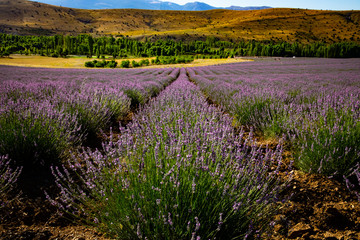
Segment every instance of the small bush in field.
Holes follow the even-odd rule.
[[[140,63],[139,63],[134,60],[131,62],[132,67],[137,68],[135,67],[140,67],[141,66]]]
[[[101,68],[116,68],[117,64],[118,63],[114,60],[108,61],[103,60],[101,61],[94,60],[92,61],[85,62],[85,67],[94,68],[92,67]]]
[[[148,66],[150,63],[148,59],[143,59],[140,61],[140,65],[143,66]]]
[[[85,67],[87,67],[91,68],[95,67],[95,65],[93,61],[89,61],[85,62]]]
[[[108,61],[106,67],[111,68],[116,68],[118,63],[114,60],[110,60],[112,61]]]
[[[125,60],[121,62],[121,67],[124,68],[129,68],[130,66],[130,61],[129,60]]]

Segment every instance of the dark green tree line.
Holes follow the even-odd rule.
[[[122,58],[130,56],[142,57],[165,56],[173,56],[194,55],[205,58],[224,58],[240,56],[272,56],[325,57],[329,58],[338,57],[360,57],[360,44],[353,42],[344,42],[328,44],[322,42],[318,42],[307,44],[282,42],[258,41],[241,41],[237,42],[221,41],[213,37],[209,37],[204,41],[192,41],[186,42],[170,40],[165,40],[149,41],[151,40],[140,41],[128,38],[100,37],[95,38],[89,35],[65,36],[61,35],[49,36],[21,36],[5,34],[0,34],[0,55],[5,56],[16,53],[21,54],[36,54],[45,56],[60,57],[64,57],[68,55],[85,55],[89,57],[94,55],[99,58],[105,55],[109,55],[115,58]]]

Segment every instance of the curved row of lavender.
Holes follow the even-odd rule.
[[[47,69],[8,67],[2,66],[0,70],[2,72],[0,88],[0,155],[7,155],[15,165],[24,167],[22,176],[27,174],[38,179],[40,182],[47,178],[44,173],[51,174],[49,168],[53,164],[58,164],[60,160],[67,157],[69,149],[78,147],[85,141],[91,141],[103,131],[107,131],[113,122],[117,122],[129,112],[131,105],[143,104],[158,93],[166,86],[176,79],[179,69],[139,70],[126,71],[102,70],[95,71],[71,69]]]
[[[107,233],[111,237],[122,239],[235,239],[257,234],[268,227],[270,218],[277,208],[278,195],[286,185],[279,184],[277,176],[281,161],[282,150],[280,146],[274,150],[258,148],[250,134],[246,139],[242,132],[236,134],[231,124],[233,120],[216,107],[209,105],[198,87],[188,81],[185,70],[181,69],[180,77],[137,113],[132,123],[125,128],[120,129],[121,133],[119,139],[104,143],[102,151],[85,150],[75,153],[67,165],[71,168],[53,168],[57,186],[61,188],[61,197],[52,203],[61,209]]]
[[[272,137],[285,135],[291,140],[295,153],[296,163],[299,168],[306,171],[322,173],[329,176],[335,176],[339,178],[351,174],[353,169],[360,161],[360,59],[282,59],[278,61],[272,61],[262,60],[234,65],[209,67],[187,68],[191,80],[197,83],[210,99],[219,104],[236,118],[237,124],[251,126],[263,132],[265,136]]]

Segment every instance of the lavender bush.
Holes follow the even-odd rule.
[[[45,100],[41,102],[34,100],[23,98],[16,101],[7,101],[0,117],[0,154],[7,154],[18,164],[24,166],[33,166],[33,164],[39,164],[43,166],[49,161],[49,166],[53,163],[58,161],[68,148],[74,143],[79,143],[83,136],[79,133],[80,127],[75,118],[61,109],[56,110],[50,101]]]
[[[0,156],[0,209],[6,206],[11,200],[7,195],[13,188],[21,171],[22,167],[19,167],[14,170],[10,167],[10,160],[6,157],[8,156]]]
[[[360,109],[359,95],[354,98],[343,93],[339,95],[335,92],[333,96],[328,96],[320,97],[317,102],[311,105],[311,110],[307,112],[302,112],[302,117],[298,117],[302,124],[298,124],[292,139],[294,145],[296,150],[295,155],[297,159],[298,165],[303,170],[322,173],[329,176],[335,176],[341,179],[343,175],[349,175],[351,170],[356,164],[360,162],[360,126],[359,122],[360,116],[359,107]]]
[[[81,88],[77,91],[63,97],[61,104],[67,113],[70,113],[73,119],[77,119],[77,121],[81,127],[83,136],[84,134],[88,139],[95,138],[101,131],[109,128],[112,123],[122,118],[128,113],[130,106],[130,99],[121,91],[119,91],[110,87],[99,89],[92,86],[87,86]]]
[[[346,183],[346,185],[349,191],[354,192],[360,203],[360,163],[356,163],[358,164],[353,168],[351,173],[347,177],[343,176]]]
[[[281,146],[274,151],[257,147],[250,135],[245,141],[243,133],[235,134],[231,125],[232,119],[217,108],[208,104],[198,88],[188,81],[183,68],[179,78],[139,112],[132,123],[126,129],[122,128],[118,142],[111,141],[103,145],[103,151],[84,150],[74,154],[68,164],[69,168],[53,168],[57,186],[62,190],[59,200],[51,200],[54,205],[103,231],[112,237],[123,239],[231,239],[247,237],[265,229],[269,224],[269,218],[277,208],[278,195],[284,186],[279,184],[276,171],[270,172],[270,165],[279,165],[281,161]]]

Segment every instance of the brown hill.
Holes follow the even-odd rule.
[[[173,38],[185,40],[192,39],[204,39],[208,36],[215,36],[221,39],[232,40],[244,39],[249,40],[272,40],[276,41],[283,40],[292,42],[296,41],[301,42],[325,41],[329,43],[343,41],[353,41],[360,42],[360,11],[331,11],[296,9],[271,9],[247,11],[218,10],[202,11],[165,11],[124,9],[102,10],[85,10],[60,7],[24,0],[0,0],[0,32],[24,35],[43,35],[66,34],[76,35],[82,33],[87,33],[95,35],[122,35],[137,38],[149,37],[156,38]]]

